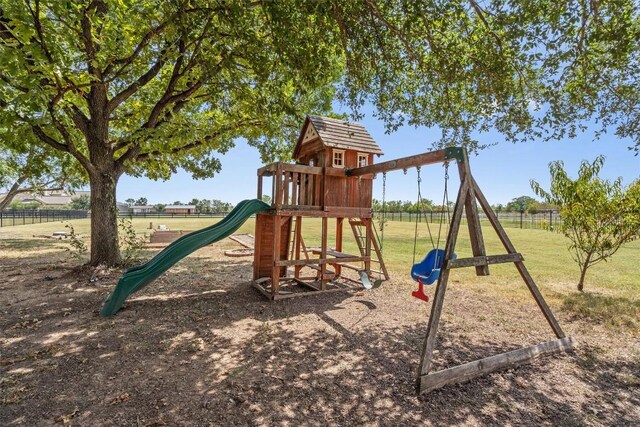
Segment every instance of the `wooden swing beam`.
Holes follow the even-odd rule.
[[[471,174],[467,153],[463,148],[452,147],[344,171],[349,176],[360,176],[405,169],[456,160],[460,177],[460,185],[446,243],[443,266],[437,283],[429,319],[417,376],[417,388],[419,393],[425,393],[449,384],[463,382],[494,371],[528,363],[539,356],[572,350],[574,343],[571,337],[566,337],[525,266],[523,256],[517,252],[480,189]],[[542,313],[556,336],[555,340],[488,357],[436,372],[430,373],[437,333],[450,271],[452,268],[475,267],[477,275],[489,275],[489,264],[510,263],[514,264]],[[478,202],[507,252],[502,255],[486,255],[478,211]],[[462,219],[463,212],[466,216],[473,256],[466,258],[452,259]]]
[[[462,154],[462,148],[454,147],[420,154],[397,159],[352,169],[346,170],[347,176],[360,176],[372,174],[381,173],[397,170],[401,170],[410,168],[445,162],[447,160],[457,158]]]

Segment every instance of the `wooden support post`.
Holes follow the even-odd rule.
[[[474,257],[486,256],[486,252],[483,238],[474,189],[472,185],[469,185],[467,194],[464,201],[465,210],[469,232],[472,251]],[[458,162],[458,167],[460,178],[460,182],[468,181],[472,178],[467,154],[465,150],[463,160]],[[489,269],[488,265],[475,265],[476,275],[481,276],[489,275]]]
[[[378,244],[376,237],[372,235],[372,239],[371,241],[378,260],[380,272],[382,273],[385,280],[389,280],[389,275],[384,262],[381,249]],[[372,226],[373,228],[373,224],[372,222]]]
[[[365,219],[361,219],[365,225],[365,256],[371,258],[371,243],[373,236],[372,227],[372,223],[370,218]],[[365,270],[367,275],[371,276],[371,260],[365,262]]]
[[[272,298],[278,297],[279,289],[279,283],[281,267],[277,264],[280,260],[281,239],[282,233],[282,225],[281,216],[277,215],[274,218],[273,227],[274,231],[273,238],[273,257],[274,263],[272,268],[271,287]]]
[[[524,259],[520,253],[511,253],[513,254],[483,256],[479,257],[463,258],[458,258],[447,263],[446,268],[452,269],[455,268],[460,268],[473,266],[495,264],[512,262],[523,261]]]
[[[342,252],[343,248],[343,224],[344,218],[336,218],[336,237],[335,250],[338,252]],[[334,268],[335,268],[336,277],[339,277],[341,274],[341,265],[336,264]]]
[[[327,259],[328,231],[328,218],[323,216],[322,221],[322,226],[321,249],[321,259]],[[323,263],[320,267],[321,290],[326,290],[327,283],[326,274],[326,270],[327,264]]]
[[[289,180],[291,172],[287,171],[285,171],[283,175],[283,205],[289,205],[291,204],[289,200]]]
[[[257,191],[257,199],[262,200],[262,195],[263,177],[259,172],[258,176]]]
[[[277,209],[281,209],[283,202],[283,195],[282,197],[283,189],[283,181],[282,164],[278,163],[275,174],[272,179],[273,179],[275,186],[274,196],[275,200],[274,204]]]
[[[526,284],[540,309],[551,327],[558,338],[564,338],[565,334],[556,319],[540,292],[522,261],[516,261],[515,265],[519,273]],[[476,182],[472,178],[472,184],[474,188],[476,197],[491,224],[498,235],[506,250],[510,253],[518,253],[504,230]]]
[[[299,203],[297,199],[298,195],[299,178],[299,174],[297,172],[293,172],[292,175],[292,186],[291,205],[298,205]]]
[[[310,176],[305,173],[301,173],[300,176],[300,184],[298,187],[298,198],[299,200],[298,205],[306,205],[307,203],[307,177]]]
[[[419,380],[419,393],[425,393],[444,386],[448,384],[464,382],[484,374],[528,363],[541,356],[569,350],[573,348],[574,344],[571,338],[567,337],[516,350],[485,358],[426,375],[421,376]]]
[[[427,329],[427,334],[423,346],[420,364],[418,369],[417,386],[419,389],[421,376],[428,374],[431,364],[432,356],[437,336],[437,332],[445,295],[450,270],[447,268],[442,268],[436,287],[433,304],[429,318]],[[461,183],[449,231],[445,248],[444,262],[447,263],[451,258],[454,252],[462,216],[464,201],[468,193],[469,181],[466,180]]]
[[[296,223],[295,224],[295,253],[294,260],[300,260],[301,247],[302,241],[302,234],[301,236],[302,228],[302,217],[298,215],[295,219]],[[300,275],[301,266],[296,265],[294,268],[294,277],[297,279]],[[295,190],[295,184],[294,187]]]

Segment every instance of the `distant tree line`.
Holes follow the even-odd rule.
[[[373,199],[372,206],[374,212],[392,212],[396,213],[403,212],[409,213],[424,212],[432,212],[430,211],[440,212],[448,208],[439,204],[435,204],[432,200],[424,199],[419,203],[410,201],[392,200],[383,202],[377,199]],[[557,206],[549,203],[540,201],[528,196],[521,196],[513,199],[505,205],[501,204],[496,204],[492,206],[495,212],[523,212],[533,214],[540,212],[552,210],[557,210]],[[449,201],[448,206],[449,211],[453,208],[454,202]]]
[[[234,205],[231,203],[215,199],[202,199],[194,198],[186,203],[178,200],[168,205],[161,203],[154,204],[153,207],[157,212],[164,212],[167,206],[191,205],[195,206],[196,213],[214,213],[227,212],[233,209]],[[145,197],[141,197],[137,199],[131,198],[126,199],[125,202],[129,206],[148,206],[148,199]]]

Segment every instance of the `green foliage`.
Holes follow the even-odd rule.
[[[125,200],[125,203],[130,207],[134,205],[135,205],[135,199],[131,198],[129,198]]]
[[[640,233],[640,180],[636,180],[627,187],[623,187],[621,178],[611,181],[601,179],[597,176],[604,164],[604,156],[599,156],[591,163],[583,161],[579,170],[578,178],[574,180],[567,175],[562,162],[557,161],[550,164],[551,184],[549,192],[543,189],[536,181],[532,180],[531,184],[535,193],[544,198],[547,202],[558,206],[562,220],[560,229],[570,241],[570,250],[581,269],[581,274],[577,289],[583,291],[586,272],[589,267],[601,261],[605,261],[617,252],[622,245],[639,237]]]
[[[65,249],[70,256],[77,261],[80,262],[85,261],[88,250],[86,243],[82,239],[76,232],[74,227],[71,223],[67,223],[64,227],[68,229],[68,245]]]
[[[71,199],[69,206],[71,209],[82,210],[89,210],[90,208],[91,203],[90,196],[85,194],[82,195]]]
[[[432,200],[422,199],[420,203],[418,202],[405,201],[395,200],[387,201],[383,204],[381,200],[373,199],[372,206],[374,212],[406,212],[410,213],[431,212],[435,207]]]
[[[145,197],[141,197],[136,200],[135,200],[134,204],[137,205],[142,206],[146,206],[148,202],[148,199]]]
[[[158,212],[163,212],[165,210],[166,206],[167,205],[163,204],[159,203],[159,204],[154,205],[154,209]]]
[[[537,202],[534,198],[527,196],[522,196],[515,198],[510,202],[506,205],[505,209],[508,211],[515,211],[520,212],[527,211],[531,208],[537,204]]]
[[[127,265],[139,260],[140,254],[146,242],[146,236],[138,236],[133,226],[130,218],[123,217],[119,219],[119,244],[122,255],[122,260],[123,264]]]
[[[336,2],[334,6],[342,43],[345,48],[347,69],[344,99],[349,105],[357,107],[370,100],[375,106],[379,115],[392,130],[404,124],[443,128],[441,144],[465,145],[472,149],[478,147],[473,131],[499,130],[508,141],[532,139],[560,139],[576,136],[592,118],[621,137],[631,138],[636,150],[640,149],[639,66],[640,9],[633,0],[590,2],[579,1],[545,2],[510,0],[483,2],[457,2],[380,0],[375,2]]]
[[[24,203],[26,202],[18,201],[14,201],[9,204],[10,209],[18,209],[35,210],[39,208],[40,208],[40,204],[36,202]]]

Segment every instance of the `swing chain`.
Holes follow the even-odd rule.
[[[383,204],[385,200],[386,186],[386,172],[384,172],[383,175]]]
[[[384,245],[384,231],[386,227],[386,217],[387,219],[386,210],[386,172],[383,172],[383,213],[382,219],[380,222],[381,233],[380,244],[380,251],[382,252]]]

